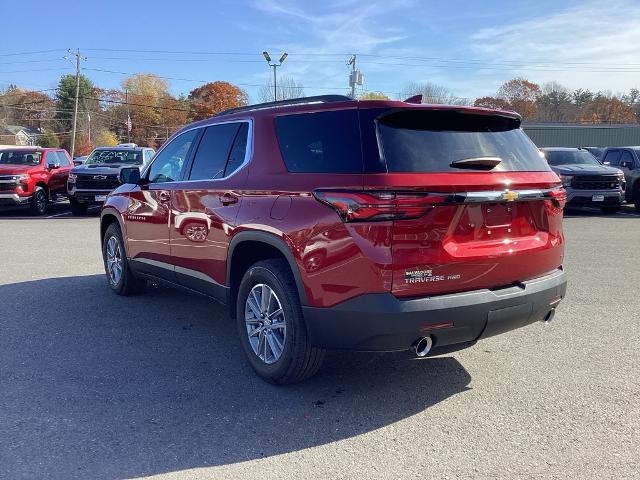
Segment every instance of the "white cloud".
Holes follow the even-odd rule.
[[[640,73],[640,56],[637,49],[640,44],[640,3],[616,0],[607,2],[591,1],[547,15],[542,15],[506,26],[494,26],[481,29],[472,35],[470,43],[475,56],[493,64],[496,73],[502,69],[505,77],[510,73],[524,76],[539,83],[556,80],[572,88],[588,88],[594,90],[605,90],[622,91],[638,85]]]

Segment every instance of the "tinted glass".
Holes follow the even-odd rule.
[[[41,152],[22,150],[0,150],[0,164],[8,164],[17,165],[34,166],[40,164],[41,156]]]
[[[336,111],[290,115],[278,117],[275,122],[277,135],[282,155],[288,171],[293,172],[324,173],[361,173],[363,169],[358,115],[356,110]]]
[[[564,151],[560,150],[552,151],[546,150],[545,155],[549,164],[554,166],[565,165],[601,165],[592,154],[584,150],[568,150]]]
[[[472,115],[454,111],[402,110],[385,114],[377,120],[382,155],[388,172],[458,172],[465,171],[451,165],[454,161],[490,157],[497,157],[502,161],[490,171],[548,171],[549,167],[534,144],[518,127],[518,122],[512,119],[498,116]]]
[[[633,157],[630,152],[629,152],[625,150],[622,153],[619,160],[619,164],[621,164],[624,162],[626,162],[632,166],[633,166]],[[627,168],[629,168],[628,165]]]
[[[65,153],[63,152],[55,152],[58,162],[58,164],[62,167],[68,167],[70,164]]]
[[[603,159],[603,163],[606,163],[610,165],[615,166],[619,165],[620,151],[608,151]]]
[[[159,183],[175,181],[179,180],[182,169],[192,144],[197,135],[198,130],[194,129],[180,135],[171,141],[155,158],[149,169],[148,176],[149,181],[153,183]]]
[[[230,175],[241,166],[245,159],[247,146],[249,123],[243,122],[238,131],[227,162],[224,175],[226,177]]]
[[[214,179],[224,177],[225,168],[231,147],[240,126],[238,123],[228,123],[230,124],[214,125],[206,128],[203,135],[194,158],[189,179],[193,180],[206,179]]]
[[[142,150],[113,150],[101,149],[99,150],[94,150],[89,156],[85,162],[85,164],[121,164],[142,165],[143,161]]]

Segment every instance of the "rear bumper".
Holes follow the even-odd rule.
[[[373,351],[395,351],[408,349],[420,337],[431,336],[435,354],[440,349],[449,351],[457,349],[450,346],[458,345],[460,349],[472,342],[544,320],[566,293],[566,274],[558,268],[554,273],[505,288],[490,290],[486,289],[460,293],[412,299],[400,299],[388,293],[363,295],[329,308],[323,308],[302,306],[310,340],[316,346],[327,348]]]
[[[32,195],[20,195],[13,193],[0,193],[0,206],[15,206],[24,205],[28,204],[31,199]]]

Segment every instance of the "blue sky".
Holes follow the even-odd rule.
[[[382,91],[395,98],[409,82],[432,82],[446,86],[454,95],[471,98],[493,93],[502,82],[519,75],[539,83],[556,80],[569,87],[622,92],[640,85],[640,2],[624,0],[598,1],[510,1],[328,0],[324,1],[240,0],[162,2],[146,0],[87,2],[59,0],[12,3],[4,7],[0,48],[0,88],[14,83],[30,89],[54,89],[61,74],[73,71],[73,62],[62,58],[67,48],[79,48],[87,58],[84,73],[100,87],[117,87],[127,73],[150,72],[167,77],[174,94],[185,93],[207,81],[225,80],[242,86],[255,102],[259,85],[268,83],[270,71],[260,53],[266,49],[275,57],[285,50],[290,54],[278,74],[291,77],[304,85],[306,94],[347,93],[348,59],[350,53],[358,53],[358,65],[365,76],[364,90]],[[18,52],[54,50],[35,54],[12,55]]]

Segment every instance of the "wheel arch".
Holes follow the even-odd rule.
[[[125,249],[125,252],[128,256],[127,249],[127,242],[126,231],[124,227],[124,224],[120,215],[117,211],[111,208],[107,208],[102,211],[100,221],[100,241],[102,247],[104,240],[104,236],[108,227],[113,223],[118,223],[123,236],[124,245]]]
[[[246,268],[257,261],[269,258],[283,258],[287,261],[296,285],[300,301],[303,305],[307,305],[307,298],[299,269],[294,256],[290,249],[283,239],[271,233],[255,231],[244,231],[236,234],[231,240],[229,247],[227,259],[227,284],[229,288],[229,308],[231,316],[235,316],[235,305],[237,298],[238,287]],[[251,251],[252,255],[246,256],[247,252]]]

